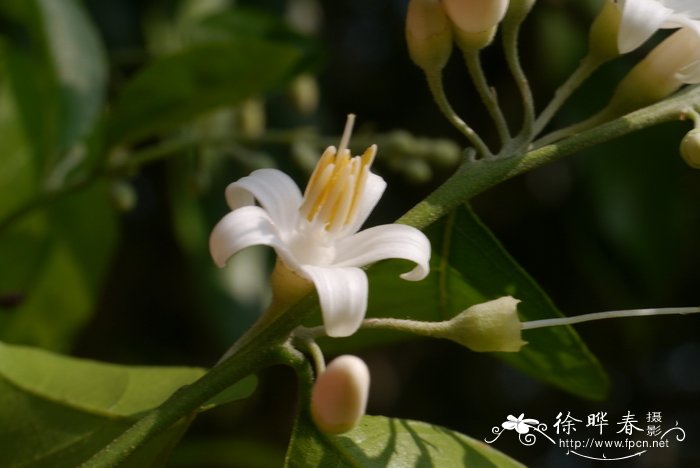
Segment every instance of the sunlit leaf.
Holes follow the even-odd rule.
[[[462,466],[472,468],[495,468],[522,467],[523,465],[482,442],[442,427],[416,421],[375,416],[365,416],[357,427],[350,432],[337,436],[321,433],[307,417],[302,416],[297,422],[287,456],[285,466],[291,468],[334,466],[339,468],[346,467],[443,467]]]
[[[9,76],[21,117],[27,130],[32,136],[31,144],[37,157],[52,163],[88,133],[93,126],[101,110],[105,93],[107,66],[100,38],[82,7],[82,3],[75,0],[6,0],[0,7],[0,18],[9,25],[4,31],[4,48]]]
[[[3,422],[0,432],[0,447],[12,447],[12,450],[0,450],[0,466],[7,467],[31,466],[56,468],[77,466],[131,425],[140,414],[160,404],[179,388],[192,382],[204,374],[205,370],[197,368],[137,367],[108,364],[56,355],[48,352],[24,347],[0,344],[0,418]],[[184,420],[141,447],[129,458],[126,467],[146,467],[165,460],[173,444],[179,439],[187,425],[188,420]],[[248,397],[255,387],[255,377],[248,377],[227,392],[228,401]]]
[[[411,266],[392,261],[376,265],[369,269],[370,285],[369,315],[379,317],[393,317],[432,321],[447,320],[473,304],[487,301],[506,295],[511,295],[522,301],[518,307],[522,321],[562,316],[554,304],[531,277],[514,260],[490,232],[468,208],[462,207],[452,215],[430,227],[427,232],[431,239],[433,250],[430,275],[423,281],[409,284],[397,278],[399,274],[408,270]],[[529,343],[518,353],[495,353],[498,357],[534,377],[586,398],[599,399],[605,396],[608,386],[607,378],[599,363],[571,327],[554,327],[524,332],[524,339]],[[401,339],[401,335],[369,331],[363,336],[351,339],[351,345],[385,342],[389,339]]]

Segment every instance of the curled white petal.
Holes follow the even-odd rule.
[[[415,281],[425,278],[429,272],[429,264],[431,253],[430,242],[424,234],[414,227],[398,224],[391,224],[369,228],[339,241],[337,245],[337,255],[333,266],[364,266],[383,259],[398,258],[413,261],[416,265],[415,269],[401,275],[403,279]]]
[[[223,267],[229,258],[242,249],[255,245],[266,245],[274,248],[278,255],[291,266],[296,266],[297,263],[282,240],[277,229],[264,209],[256,206],[246,206],[233,211],[224,216],[214,228],[211,234],[209,244],[212,257],[214,261],[219,267]]]
[[[383,178],[373,173],[369,173],[364,188],[355,217],[343,231],[344,234],[353,234],[359,230],[377,204],[386,189],[387,184]]]
[[[325,329],[328,336],[335,337],[343,337],[352,335],[360,326],[367,310],[368,284],[366,274],[359,268],[322,267],[307,265],[302,265],[301,270],[315,285],[319,297]]]
[[[622,16],[618,36],[618,48],[621,53],[626,53],[632,51],[643,43],[653,35],[655,31],[660,28],[673,12],[662,4],[656,0],[621,0]]]
[[[302,200],[302,195],[297,185],[287,174],[275,169],[259,169],[233,183],[229,184],[225,193],[227,202],[232,210],[254,204],[255,199],[267,211],[270,217],[282,232],[287,232],[294,228],[298,215],[298,210]]]
[[[666,0],[665,5],[672,10],[690,17],[695,17],[700,16],[700,4],[695,0]]]

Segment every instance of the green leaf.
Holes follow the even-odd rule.
[[[117,225],[113,208],[109,205],[103,185],[96,184],[81,191],[47,203],[44,210],[39,209],[0,230],[0,264],[6,267],[0,270],[0,304],[9,304],[0,311],[0,339],[10,342],[35,345],[53,349],[69,349],[72,339],[90,317],[116,244]],[[0,139],[3,143],[3,170],[0,179],[0,220],[31,200],[40,188],[36,175],[40,164],[31,154],[26,133],[17,118],[17,110],[9,96],[7,86],[0,86]]]
[[[9,231],[0,233],[0,254],[10,259],[20,272],[20,277],[11,269],[0,270],[0,293],[20,294],[22,300],[17,306],[5,312],[0,318],[0,339],[8,342],[26,344],[57,350],[70,350],[73,339],[91,317],[116,245],[117,233],[116,217],[105,195],[103,184],[97,184],[89,188],[51,203],[46,210],[38,212],[16,224]]]
[[[301,49],[285,44],[249,38],[245,40],[234,40],[193,45],[181,51],[157,60],[150,65],[125,86],[108,120],[108,140],[110,144],[123,143],[189,120],[202,113],[237,104],[248,98],[258,96],[278,86],[293,76],[303,56]]]
[[[399,467],[447,467],[462,466],[472,468],[503,468],[524,466],[500,452],[480,441],[442,427],[416,421],[373,416],[365,416],[356,428],[340,436],[334,436],[320,432],[307,416],[302,415],[297,422],[286,458],[285,466],[290,468],[315,467],[362,467],[366,468],[394,466]]]
[[[205,369],[113,365],[62,356],[39,350],[0,343],[0,418],[3,422],[0,432],[0,447],[12,447],[12,450],[0,450],[0,467],[75,467],[104,446],[131,425],[140,414],[159,405],[177,389],[194,381],[205,373]],[[157,462],[162,463],[172,447],[185,430],[189,420],[184,420],[140,448],[127,462],[130,467],[152,466]],[[251,376],[228,391],[228,401],[245,398],[250,395],[255,385],[255,377]]]
[[[538,285],[515,261],[472,211],[464,206],[451,215],[430,227],[426,232],[432,243],[431,273],[424,281],[410,284],[399,279],[398,275],[410,269],[410,264],[394,261],[384,262],[369,268],[370,296],[368,315],[378,317],[393,317],[429,321],[440,321],[450,319],[469,306],[510,294],[522,301],[518,306],[522,322],[562,315]],[[518,353],[493,353],[500,358],[531,376],[585,398],[600,399],[607,394],[608,380],[598,361],[571,327],[554,327],[526,331],[523,335],[528,344]],[[356,341],[349,340],[348,345],[381,343],[391,339],[400,339],[401,335],[394,333],[367,331]]]
[[[0,8],[0,18],[9,24],[5,36],[5,53],[10,80],[25,128],[32,137],[33,148],[37,157],[52,164],[91,130],[101,110],[105,93],[107,70],[105,54],[99,37],[80,3],[74,0],[8,0]]]

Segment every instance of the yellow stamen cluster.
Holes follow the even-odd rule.
[[[320,159],[307,185],[300,211],[309,222],[318,221],[329,231],[336,231],[349,224],[356,215],[369,172],[370,167],[376,154],[377,146],[373,145],[368,148],[362,156],[351,157],[351,153],[347,147],[354,122],[354,115],[350,114],[338,149],[332,146],[326,149]]]

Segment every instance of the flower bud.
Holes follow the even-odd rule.
[[[122,212],[129,212],[134,208],[138,200],[136,192],[132,185],[128,182],[124,180],[117,180],[111,184],[109,194],[110,192],[110,197],[116,209]]]
[[[349,431],[356,426],[365,412],[370,382],[369,370],[363,360],[353,355],[344,355],[334,359],[318,377],[313,387],[311,401],[311,412],[313,420],[320,430],[326,433],[338,434]]]
[[[503,18],[508,7],[508,0],[443,0],[445,10],[453,26],[456,41],[463,52],[474,51],[481,49],[488,45],[492,40],[498,25]]]
[[[527,16],[531,10],[535,3],[535,0],[513,0],[508,2],[507,11],[505,15],[504,21],[513,24],[518,24],[522,23]]]
[[[700,129],[696,128],[688,132],[681,141],[680,150],[681,155],[687,164],[693,168],[700,169]]]
[[[451,54],[452,48],[452,31],[442,6],[438,0],[410,0],[406,20],[406,38],[409,54],[414,63],[427,73],[440,71],[446,64]]]
[[[309,115],[317,110],[319,102],[319,87],[316,78],[310,74],[301,74],[291,82],[289,93],[293,104],[297,110],[304,115]]]
[[[475,351],[482,352],[517,352],[526,342],[521,339],[521,325],[517,312],[517,305],[520,301],[510,296],[506,296],[498,299],[475,305],[470,307],[449,321],[446,337]]]
[[[259,138],[265,132],[266,122],[266,115],[264,102],[258,99],[248,99],[241,104],[239,110],[239,115],[240,119],[239,126],[239,130],[246,138]]]
[[[592,23],[589,33],[589,55],[601,63],[608,61],[620,55],[618,44],[618,35],[621,19],[621,13],[619,8],[611,1],[605,1],[601,10]]]
[[[700,40],[694,30],[683,28],[671,35],[651,51],[642,61],[638,63],[618,85],[609,105],[609,110],[618,115],[640,108],[665,98],[677,90],[685,83],[693,82],[700,77],[696,76],[700,71],[696,65],[700,59]]]
[[[489,30],[500,22],[503,18],[508,7],[508,0],[442,0],[448,16],[455,27],[463,31],[471,33],[477,33]]]

